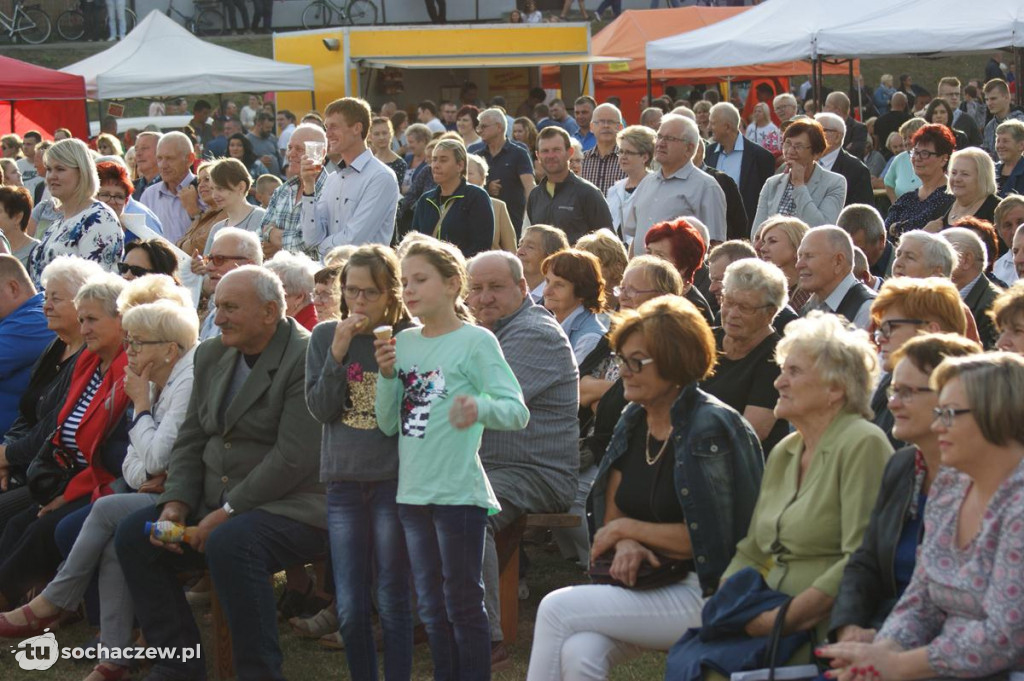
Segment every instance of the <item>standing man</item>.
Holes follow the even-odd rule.
[[[399,195],[399,187],[394,172],[375,157],[365,143],[371,119],[371,110],[367,102],[362,99],[347,97],[332,102],[325,111],[326,134],[329,151],[340,155],[346,166],[329,176],[319,196],[314,189],[323,169],[307,158],[302,159],[301,179],[303,188],[301,223],[303,239],[308,246],[318,248],[321,255],[338,245],[362,245],[368,243],[390,244],[393,236]]]
[[[597,142],[596,136],[591,128],[592,119],[597,107],[595,100],[591,97],[585,95],[578,98],[574,104],[574,118],[580,130],[573,136],[581,142],[584,151],[587,151],[594,147]]]
[[[192,183],[197,179],[191,170],[196,158],[192,141],[183,132],[173,131],[162,136],[157,146],[157,164],[162,180],[147,187],[139,201],[155,213],[163,229],[164,238],[175,244],[185,233],[201,211],[201,207],[196,188]]]
[[[548,126],[541,131],[538,138],[538,154],[545,176],[545,181],[530,192],[527,209],[531,224],[544,224],[559,227],[565,232],[571,244],[583,235],[605,227],[612,229],[613,224],[609,208],[604,196],[597,187],[571,172],[569,166],[569,160],[572,150],[569,133],[557,126]]]
[[[484,146],[474,152],[481,155],[488,164],[487,190],[490,195],[504,201],[508,210],[512,225],[518,239],[522,229],[527,200],[535,185],[533,164],[531,158],[531,153],[526,152],[518,143],[508,140],[506,134],[507,119],[500,109],[490,107],[479,114],[478,131]]]
[[[22,176],[22,181],[29,187],[28,181],[33,180],[38,176],[34,163],[36,145],[42,141],[42,135],[37,131],[33,130],[25,133],[22,142],[22,153],[25,155],[17,160],[17,164]]]
[[[260,111],[256,116],[251,130],[246,135],[253,147],[254,152],[260,159],[269,172],[275,175],[282,176],[281,167],[281,162],[278,149],[278,139],[273,133],[275,119],[270,113]]]
[[[539,122],[537,126],[539,131],[548,126],[556,124],[568,132],[570,136],[578,135],[579,127],[574,119],[568,115],[564,101],[556,98],[551,101],[548,105],[548,113],[549,119],[545,122]]]
[[[277,112],[276,121],[278,128],[278,140],[277,142],[279,151],[282,156],[286,150],[290,136],[296,127],[297,119],[294,113],[288,110],[281,110]]]
[[[783,93],[778,95],[774,98],[772,103],[773,109],[781,125],[780,127],[784,130],[785,124],[797,114],[798,110],[798,104],[795,96],[789,93]],[[749,208],[747,213],[752,214]]]
[[[458,109],[455,103],[448,100],[443,100],[440,104],[440,118],[442,123],[447,131],[452,131],[456,130],[456,118]]]
[[[870,171],[862,161],[843,149],[842,144],[847,132],[842,118],[835,114],[822,112],[816,115],[815,119],[821,124],[825,134],[826,149],[818,164],[825,169],[843,175],[847,181],[846,206],[856,203],[872,205],[874,200]]]
[[[984,129],[983,140],[983,147],[996,161],[995,148],[996,128],[1003,122],[1008,119],[1024,121],[1024,114],[1019,110],[1013,110],[1008,86],[1005,80],[997,78],[987,81],[984,86],[985,101],[991,116]]]
[[[666,114],[663,118],[656,138],[655,159],[660,165],[660,171],[647,175],[636,188],[631,206],[625,215],[622,227],[623,236],[631,243],[631,253],[635,255],[645,253],[644,239],[648,230],[656,223],[688,215],[694,216],[707,225],[711,242],[725,242],[727,230],[725,194],[717,182],[710,176],[693,165],[692,160],[701,138],[695,121],[677,114]]]
[[[881,147],[879,151],[885,155],[892,155],[887,146],[888,137],[894,132],[898,132],[900,127],[911,118],[911,114],[907,112],[908,100],[904,93],[897,91],[891,96],[889,111],[878,118],[875,124],[875,133]]]
[[[775,159],[772,153],[761,146],[748,141],[739,133],[740,113],[735,106],[727,102],[721,102],[712,106],[709,113],[710,126],[714,143],[707,146],[705,162],[709,167],[715,168],[730,177],[739,189],[747,218],[747,235],[751,231],[760,193],[765,181],[775,173]],[[793,95],[780,95],[775,102],[784,97]],[[791,105],[795,113],[795,97]],[[790,106],[787,99],[785,105]],[[777,108],[784,105],[776,104]]]
[[[961,108],[962,101],[961,92],[961,83],[957,77],[944,77],[939,80],[937,90],[938,98],[945,100],[953,110],[954,114],[951,127],[963,131],[967,137],[970,145],[977,146],[981,144],[982,140],[981,131],[972,116],[968,115],[965,110]],[[881,144],[885,142],[880,139]]]
[[[305,142],[310,141],[328,143],[324,130],[314,124],[302,124],[296,128],[290,139],[287,152],[288,156],[287,178],[283,184],[275,190],[270,199],[260,230],[264,255],[270,257],[279,250],[294,252],[302,252],[319,259],[319,253],[316,247],[308,244],[303,240],[301,221],[303,188],[300,173],[302,159],[305,153]],[[314,188],[314,196],[319,196],[329,174],[325,168],[317,178]]]
[[[433,135],[446,132],[446,128],[443,122],[437,117],[438,111],[436,104],[431,100],[422,100],[417,107],[417,120],[427,126]]]
[[[143,193],[148,187],[160,181],[159,174],[159,168],[157,164],[157,146],[163,134],[155,131],[143,131],[138,134],[134,146],[136,153],[136,168],[139,176],[134,183],[135,188],[131,198],[140,201]]]
[[[213,132],[212,127],[208,122],[212,107],[208,101],[201,99],[196,101],[193,107],[193,117],[188,123],[199,138],[202,145],[206,145],[213,137]]]
[[[851,109],[851,103],[847,94],[839,91],[828,94],[822,111],[839,115],[844,121],[846,131],[841,147],[858,159],[864,158],[867,140],[867,126],[856,120],[850,115]]]
[[[582,158],[582,177],[596,186],[606,196],[608,189],[616,182],[626,176],[619,164],[620,151],[617,145],[617,135],[622,129],[622,118],[620,110],[612,104],[604,103],[591,110],[586,116],[588,130],[593,127],[598,132],[588,134],[595,139],[595,143],[588,151],[584,142],[585,151]],[[577,118],[579,118],[580,105],[578,99],[576,107]]]

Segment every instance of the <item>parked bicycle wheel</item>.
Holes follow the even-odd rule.
[[[222,35],[225,29],[225,20],[223,15],[219,10],[207,8],[199,11],[195,19],[193,31],[195,35],[202,37]]]
[[[327,3],[322,1],[312,3],[305,8],[302,15],[302,21],[304,28],[308,29],[323,28],[333,25],[333,11]]]
[[[68,10],[62,13],[58,16],[56,25],[57,31],[61,38],[67,41],[76,41],[80,39],[84,36],[85,28],[84,16],[81,11],[77,10]]]
[[[24,42],[32,44],[41,44],[49,38],[52,29],[50,18],[44,11],[37,7],[23,8],[15,21],[15,32]]]
[[[373,25],[377,23],[377,6],[370,0],[351,0],[348,5],[346,10],[348,15],[349,23],[353,25]]]
[[[137,17],[135,13],[131,9],[125,8],[125,25],[126,33],[130,33],[134,29],[137,24]]]

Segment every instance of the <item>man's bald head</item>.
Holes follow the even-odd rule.
[[[36,295],[37,291],[23,265],[16,257],[6,254],[0,254],[0,319],[6,318],[32,297]]]

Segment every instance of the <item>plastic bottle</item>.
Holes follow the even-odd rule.
[[[187,527],[181,524],[165,520],[166,521],[146,522],[144,526],[146,534],[159,541],[166,543],[189,543],[194,535],[197,528],[193,527]]]

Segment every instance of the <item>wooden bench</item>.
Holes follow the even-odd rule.
[[[520,545],[525,528],[530,527],[553,529],[578,527],[581,522],[578,516],[566,513],[554,514],[529,514],[522,516],[495,536],[496,549],[499,566],[499,594],[501,626],[505,644],[513,644],[517,638],[519,601],[518,594]]]

